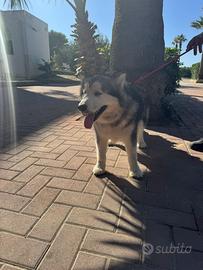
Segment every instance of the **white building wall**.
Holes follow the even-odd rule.
[[[25,77],[26,72],[24,58],[24,39],[22,29],[22,18],[20,18],[18,13],[16,12],[5,12],[1,12],[1,15],[3,23],[3,29],[5,41],[8,40],[12,40],[14,54],[12,55],[8,55],[8,58],[12,75],[15,77]]]
[[[41,73],[38,69],[38,64],[40,64],[42,58],[47,61],[50,61],[49,44],[48,29],[48,25],[39,19],[25,11],[2,11],[1,13],[4,23],[5,32],[7,36],[7,39],[12,39],[13,49],[13,54],[8,56],[9,61],[11,69],[12,76],[18,79],[30,79],[35,77]]]

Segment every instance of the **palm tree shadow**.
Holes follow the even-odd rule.
[[[175,260],[175,255],[171,257],[162,254],[158,258],[155,253],[151,255],[146,259],[142,254],[142,242],[147,240],[145,237],[150,229],[152,221],[157,226],[163,226],[170,231],[171,225],[163,221],[154,220],[148,219],[147,212],[145,212],[146,207],[155,207],[159,209],[170,209],[181,212],[190,213],[196,203],[196,195],[202,193],[203,187],[203,183],[201,178],[203,171],[202,161],[195,157],[190,156],[187,151],[184,144],[179,144],[180,140],[175,143],[157,134],[158,135],[146,135],[146,140],[149,148],[139,155],[139,161],[144,164],[149,170],[142,182],[127,179],[108,172],[104,177],[108,179],[108,187],[114,195],[114,200],[122,195],[123,199],[122,206],[120,212],[116,213],[108,207],[104,210],[113,214],[119,219],[115,229],[117,233],[142,240],[141,243],[136,245],[129,243],[127,240],[123,242],[117,241],[106,241],[105,244],[114,248],[119,247],[135,253],[136,258],[136,252],[140,254],[139,259],[121,258],[124,261],[115,260],[111,260],[109,268],[110,270],[118,269],[122,270],[131,269],[136,269],[143,270],[147,268],[150,263],[153,267],[160,267],[160,269],[172,269],[172,264]],[[156,245],[159,238],[158,230],[154,236]],[[101,221],[114,225],[106,219]],[[161,240],[167,242],[166,238]],[[185,260],[181,256],[180,260]],[[193,256],[192,254],[187,256]]]

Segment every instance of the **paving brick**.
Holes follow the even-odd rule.
[[[83,131],[79,130],[75,135],[74,133],[74,138],[80,139],[81,138],[84,136],[85,136],[86,133]]]
[[[28,145],[29,146],[33,146],[44,147],[48,145],[48,142],[42,141],[36,141],[28,140],[24,140],[24,144]]]
[[[2,180],[0,178],[0,190],[1,192],[16,193],[16,191],[17,191],[25,184],[21,183],[20,183],[12,181]]]
[[[203,198],[202,191],[201,191],[199,192],[198,192],[192,200],[193,202],[193,207],[195,215],[199,230],[202,232],[203,232]]]
[[[73,270],[105,270],[106,259],[103,257],[102,257],[95,255],[83,252],[79,252],[79,254],[74,265]]]
[[[0,210],[0,221],[1,219],[0,226],[0,230],[7,231],[13,233],[15,233],[25,235],[26,233],[32,226],[36,221],[36,218],[18,213],[17,213],[10,211],[4,210]]]
[[[129,164],[128,166],[128,160],[127,156],[119,156],[118,161],[116,163],[116,167],[121,168],[128,168]]]
[[[81,165],[83,164],[86,159],[85,157],[80,157],[76,156],[74,157],[69,161],[65,167],[65,168],[74,170],[78,170]]]
[[[55,128],[51,130],[54,130],[54,134],[58,136],[65,136],[67,132],[68,131],[64,129],[60,129],[56,127],[53,127]]]
[[[53,148],[53,149],[59,146],[60,145],[65,141],[63,140],[61,140],[57,139],[53,141],[48,144],[47,143],[47,147]]]
[[[90,164],[91,164],[95,165],[97,161],[96,157],[94,158],[87,158],[87,161],[86,159],[85,163]],[[106,162],[107,166],[113,167],[115,165],[115,161],[111,160],[108,159]]]
[[[79,206],[93,209],[97,209],[96,208],[99,202],[99,197],[95,195],[84,193],[69,191],[62,191],[61,193],[56,200],[56,202],[74,206]]]
[[[48,252],[40,265],[38,269],[41,270],[45,270],[56,269],[58,270],[71,269],[71,266],[73,263],[78,250],[78,247],[83,239],[83,238],[85,234],[85,229],[69,225],[64,225],[58,236],[56,238]]]
[[[85,192],[97,195],[102,195],[106,184],[107,184],[107,179],[105,178],[99,178],[93,175],[87,185],[84,191]]]
[[[7,160],[12,157],[12,155],[3,153],[4,154],[0,153],[0,160],[6,161]]]
[[[144,213],[144,207],[141,205],[132,203],[128,201],[124,201],[122,205],[119,221],[117,231],[119,233],[124,233],[129,235],[133,235],[141,237],[143,237],[143,227],[145,226]]]
[[[50,159],[56,159],[59,155],[60,154],[49,153],[39,152],[35,152],[30,156],[33,157],[37,158]]]
[[[86,146],[73,145],[69,148],[71,149],[81,151],[91,152],[95,150],[95,148],[94,147]]]
[[[79,151],[77,155],[78,156],[85,157],[88,158],[86,157],[95,158],[96,156],[96,152],[91,152]]]
[[[151,265],[141,264],[131,263],[127,263],[120,260],[111,259],[109,265],[108,270],[167,270],[167,268],[155,267],[157,266]]]
[[[47,209],[51,204],[58,194],[59,192],[60,191],[52,188],[46,188],[46,187],[42,189],[33,199],[26,207],[23,211],[23,213],[24,213],[36,216],[41,216]]]
[[[203,235],[196,231],[187,230],[179,228],[175,228],[175,226],[173,229],[174,237],[176,245],[180,243],[184,243],[185,246],[191,246],[194,250],[203,252]]]
[[[172,234],[169,226],[161,225],[151,221],[146,221],[144,224],[144,228],[145,242],[150,244],[154,247],[154,251],[155,250],[159,247],[163,248],[163,250],[169,249],[171,245],[172,242],[173,244]],[[167,252],[162,252],[164,253],[158,252],[153,252],[151,255],[143,257],[143,260],[146,264],[153,265],[160,268],[173,270],[174,269],[175,261],[175,254],[167,254]]]
[[[48,142],[52,142],[59,137],[55,136],[56,135],[50,135],[46,137],[41,141]]]
[[[159,208],[151,207],[147,206],[145,209],[145,214],[147,219],[151,219],[163,224],[166,224],[174,226],[181,227],[189,228],[195,230],[196,230],[196,226],[194,216],[191,214],[181,212],[168,209]]]
[[[116,216],[112,214],[99,211],[95,210],[86,209],[82,208],[74,208],[71,213],[67,219],[67,222],[81,225],[86,226],[93,228],[101,229],[105,230],[112,231],[114,230],[117,219],[117,217]]]
[[[23,171],[29,167],[31,165],[37,161],[37,160],[36,158],[32,158],[28,157],[23,160],[19,162],[19,163],[12,167],[13,170],[19,171]]]
[[[73,137],[72,136],[77,133],[80,129],[81,128],[79,128],[74,125],[72,129],[69,129],[67,133],[66,132],[67,136]]]
[[[41,129],[43,130],[39,130],[34,133],[41,139],[43,139],[47,138],[53,134],[52,132],[47,129],[48,130],[43,129],[45,130]]]
[[[191,205],[187,203],[183,200],[179,201],[175,197],[176,195],[166,197],[165,193],[164,195],[157,193],[143,191],[136,188],[133,188],[132,184],[130,187],[127,187],[125,192],[128,198],[137,203],[140,203],[156,207],[163,208],[167,208],[182,211],[187,212],[191,212]]]
[[[22,182],[26,183],[30,181],[31,179],[41,172],[44,168],[45,167],[33,165],[31,166],[21,173],[16,177],[15,178],[14,180],[18,182]]]
[[[96,147],[95,146],[95,139],[91,137],[89,137],[89,139],[86,144],[88,146]]]
[[[16,147],[14,147],[14,148],[7,151],[6,153],[13,155],[15,155],[19,153],[28,148],[28,146],[26,145],[20,145]]]
[[[84,141],[80,140],[79,141],[77,137],[77,140],[72,140],[74,139],[69,137],[69,139],[67,139],[67,136],[60,136],[61,139],[64,139],[64,145],[68,145],[73,146],[73,145],[78,146],[82,146],[86,143]]]
[[[69,149],[65,151],[62,155],[57,158],[57,160],[60,160],[68,162],[73,157],[77,154],[77,151],[73,150],[69,150]]]
[[[1,178],[6,180],[10,180],[16,176],[18,173],[19,175],[19,172],[10,170],[2,169],[0,169],[0,176]]]
[[[113,160],[117,160],[118,156],[120,152],[120,150],[109,148],[107,152],[107,159]]]
[[[25,137],[26,142],[27,141],[29,141],[34,142],[32,141],[41,142],[39,141],[43,139],[39,137],[40,136],[36,134],[35,136],[33,132],[33,134]],[[34,145],[30,144],[32,145],[30,146],[36,146]],[[27,142],[24,143],[27,145]]]
[[[88,164],[84,164],[78,169],[80,170],[77,170],[73,177],[73,179],[85,181],[88,181],[89,180],[91,175],[92,175],[93,166]]]
[[[45,168],[42,173],[42,174],[51,176],[66,178],[71,178],[73,175],[74,173],[75,172],[67,169],[50,167],[49,168]]]
[[[178,254],[176,260],[177,260],[177,264],[176,269],[179,270],[183,270],[181,269],[188,270],[194,269],[197,270],[202,270],[203,268],[203,257],[202,252],[192,252],[189,254]]]
[[[130,171],[126,168],[127,169],[121,168],[117,168],[109,166],[107,166],[106,170],[112,174],[117,175],[115,176],[127,177],[129,172]]]
[[[133,261],[139,263],[141,259],[141,249],[142,241],[138,238],[110,232],[106,232],[91,230],[89,230],[84,243],[81,250],[85,250],[90,252],[94,252],[109,256],[116,257],[122,259],[126,261]]]
[[[54,177],[48,184],[47,186],[62,189],[64,189],[76,191],[82,191],[84,188],[86,184],[85,182],[81,181],[73,180],[65,178],[60,178]]]
[[[51,179],[51,177],[42,175],[38,175],[35,177],[29,182],[19,191],[18,190],[18,194],[23,196],[34,197],[39,190],[44,186],[45,186],[47,182]]]
[[[28,148],[30,152],[31,151],[42,152],[48,153],[51,152],[52,149],[47,147],[32,146]]]
[[[67,162],[63,161],[48,159],[40,159],[34,164],[38,165],[52,167],[61,168],[65,166],[67,164],[65,163]]]
[[[71,207],[57,204],[53,204],[41,218],[34,227],[28,236],[31,237],[37,238],[42,240],[51,241],[54,236],[69,212],[70,212]]]
[[[52,149],[52,153],[61,154],[62,154],[71,146],[69,145],[64,145],[64,143],[61,145],[60,145],[53,150]]]
[[[102,200],[99,206],[99,210],[104,211],[115,213],[117,216],[119,213],[120,209],[123,195],[121,191],[113,185],[108,185],[102,198]]]
[[[21,196],[5,193],[0,192],[0,208],[6,209],[10,210],[19,211],[29,202],[29,199]]]
[[[0,259],[3,260],[16,264],[19,264],[26,267],[34,268],[47,246],[46,244],[40,241],[35,240],[26,238],[19,236],[7,233],[1,232],[0,235]]]
[[[15,165],[15,163],[10,161],[0,161],[0,168],[3,169],[8,169]]]
[[[17,162],[16,163],[21,161],[27,157],[29,157],[33,152],[25,150],[25,151],[22,152],[13,156],[9,159],[9,161],[13,162]]]
[[[5,270],[25,270],[25,268],[21,268],[9,265],[4,265],[3,268],[0,269]]]

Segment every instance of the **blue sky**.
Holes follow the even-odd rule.
[[[175,36],[183,33],[188,40],[200,32],[190,27],[191,21],[198,19],[203,13],[203,4],[202,0],[164,0],[164,13],[165,35],[165,40],[166,46],[171,46],[172,41]],[[62,32],[69,37],[71,33],[71,26],[74,22],[74,13],[65,0],[30,0],[31,5],[30,6],[29,12],[48,23],[50,31],[52,29],[56,31]],[[114,20],[114,0],[87,0],[87,7],[91,20],[97,24],[100,32],[105,35],[111,40],[113,18]],[[200,55],[194,57],[191,52],[182,58],[182,62],[188,66],[199,61],[200,61]],[[0,8],[5,9],[5,7],[0,3]],[[157,0],[150,0],[155,1]]]

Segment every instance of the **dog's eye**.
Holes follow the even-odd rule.
[[[101,96],[103,94],[101,92],[97,91],[96,93],[95,91],[95,96]]]

